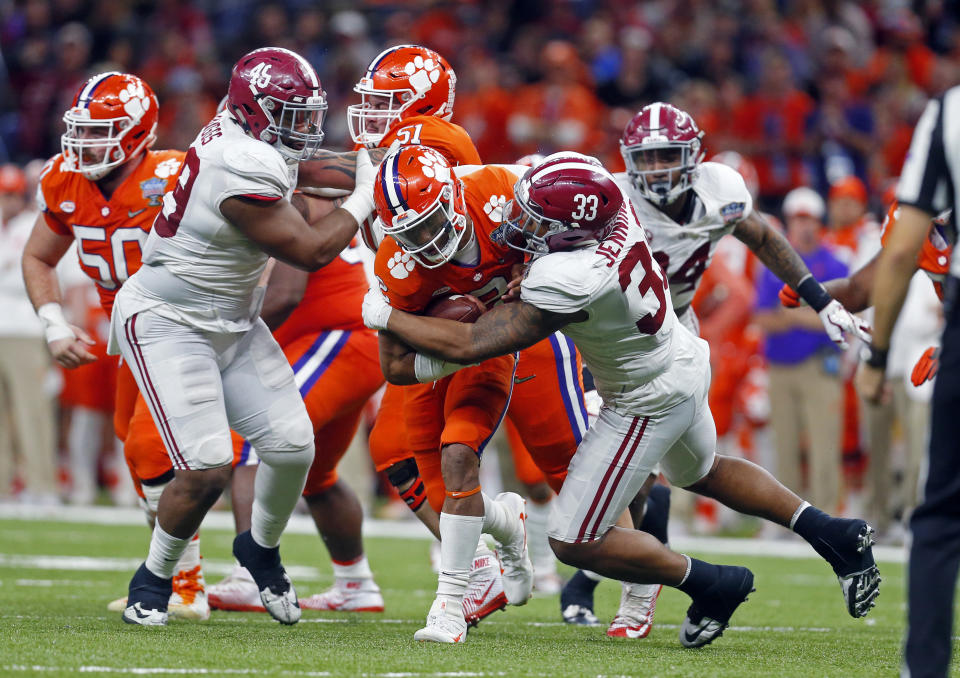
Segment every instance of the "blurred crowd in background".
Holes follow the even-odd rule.
[[[334,150],[350,149],[345,108],[359,99],[351,90],[374,56],[388,45],[419,42],[447,57],[458,76],[453,120],[468,129],[485,163],[512,162],[528,153],[574,150],[598,156],[613,172],[624,170],[617,143],[625,124],[645,103],[667,100],[690,113],[704,131],[708,158],[720,153],[744,175],[760,207],[781,225],[802,255],[826,248],[836,276],[854,270],[878,249],[880,227],[916,121],[927,100],[960,80],[960,3],[955,0],[654,0],[639,3],[620,0],[329,1],[179,0],[0,0],[0,164],[0,225],[0,307],[13,303],[21,244],[36,214],[30,195],[43,160],[60,151],[61,118],[82,82],[97,71],[116,70],[137,73],[155,89],[161,105],[157,148],[185,149],[225,95],[230,66],[240,55],[258,46],[277,45],[299,52],[316,67],[329,100],[325,146]],[[716,257],[695,303],[715,364],[713,406],[725,451],[753,456],[802,489],[820,491],[809,452],[826,430],[837,448],[828,454],[838,483],[816,502],[826,510],[860,511],[864,503],[883,533],[912,505],[924,433],[910,426],[905,404],[874,411],[859,402],[849,383],[857,358],[812,341],[809,352],[778,349],[763,334],[809,330],[779,307],[760,266],[733,242]],[[102,417],[79,416],[85,434],[64,418],[59,428],[64,470],[57,474],[54,458],[29,472],[4,469],[15,452],[0,440],[0,500],[15,494],[27,500],[90,502],[104,486],[119,487],[126,471],[109,438],[109,403],[95,402],[69,375],[48,380],[48,393],[60,393],[61,411],[101,411]],[[769,392],[770,365],[795,365],[812,359],[834,388],[794,426],[795,452],[785,453],[766,432],[769,423],[800,407]],[[916,346],[934,343],[938,324],[936,296],[918,284],[916,332],[904,341],[900,381]],[[64,285],[76,289],[67,300],[78,321],[95,330],[104,327],[77,278],[65,271]],[[708,502],[684,506],[677,502],[696,529],[723,529],[725,518]],[[8,404],[18,396],[0,376],[0,439],[15,427]],[[10,315],[0,319],[0,340],[25,333]],[[924,407],[928,389],[912,389],[903,397]],[[103,451],[79,443],[102,429]],[[811,190],[786,207],[783,198],[800,186]],[[92,460],[98,475],[86,480],[76,477]]]

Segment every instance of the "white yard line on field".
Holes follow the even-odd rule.
[[[198,667],[139,667],[79,666],[60,666],[26,665],[0,665],[0,671],[7,672],[28,673],[39,672],[104,673],[142,675],[271,675],[313,677],[328,677],[334,674],[324,671],[275,670],[218,668],[214,669]],[[480,678],[509,675],[504,672],[462,671],[428,672],[393,672],[371,673],[365,672],[358,675],[368,678]]]
[[[761,556],[815,559],[820,557],[805,543],[798,540],[776,540],[679,536],[670,536],[670,547],[679,551],[739,556]],[[140,526],[144,524],[143,512],[138,509],[111,507],[37,506],[13,504],[0,504],[0,519],[35,520],[103,525],[133,525]],[[413,539],[433,538],[423,525],[417,521],[364,519],[363,534],[369,537],[389,537]],[[208,514],[203,524],[203,529],[234,530],[232,514],[227,511],[215,511]],[[906,552],[903,547],[874,546],[874,556],[878,562],[906,563]],[[286,529],[287,533],[316,535],[316,528],[310,516],[293,515]],[[141,562],[130,559],[134,570]],[[203,567],[208,568],[209,564],[205,559]],[[127,565],[122,569],[132,569]]]

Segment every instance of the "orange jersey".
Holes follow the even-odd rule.
[[[93,181],[86,179],[82,174],[64,170],[62,155],[54,156],[42,170],[38,192],[38,200],[47,225],[58,235],[73,235],[77,241],[81,269],[96,283],[103,309],[110,315],[115,294],[122,284],[140,268],[142,247],[161,207],[163,194],[172,188],[185,156],[184,151],[166,151],[147,151],[139,163],[108,200]]]
[[[942,283],[949,272],[949,263],[952,249],[940,230],[941,217],[937,216],[932,222],[928,236],[925,240],[917,258],[917,266],[926,272],[934,283],[935,288],[942,301],[943,297]],[[882,245],[885,246],[899,215],[899,203],[895,200],[891,205],[884,221],[881,239]]]
[[[500,166],[488,166],[462,177],[466,212],[472,224],[474,238],[479,248],[479,262],[472,266],[449,262],[437,268],[427,269],[419,265],[408,255],[404,253],[393,238],[385,238],[378,249],[375,265],[375,273],[385,294],[393,307],[413,313],[422,311],[434,296],[451,293],[470,294],[487,303],[495,301],[503,294],[510,279],[513,265],[523,262],[522,253],[508,247],[500,236],[499,209],[490,209],[492,204],[502,205],[513,197],[513,186],[520,177]]]
[[[388,148],[396,139],[401,145],[418,144],[433,148],[443,155],[452,167],[460,165],[481,165],[481,159],[471,138],[461,126],[434,116],[416,116],[402,120],[387,132],[377,147]],[[377,251],[379,239],[374,232],[373,222],[377,219],[375,214],[360,224],[360,235],[365,245],[372,251]]]
[[[273,333],[280,346],[286,346],[296,338],[335,329],[350,330],[366,330],[361,314],[361,304],[369,285],[356,244],[352,244],[329,264],[310,274],[303,298],[288,318]]]

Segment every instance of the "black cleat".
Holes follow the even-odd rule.
[[[701,647],[710,643],[723,634],[734,611],[746,600],[748,595],[755,590],[753,586],[754,577],[752,572],[745,567],[729,566],[718,566],[721,571],[719,578],[705,593],[694,599],[689,608],[680,629],[679,638],[682,645],[689,648]]]
[[[130,582],[127,601],[127,605],[122,614],[122,620],[127,623],[148,626],[162,626],[168,623],[168,604],[172,591],[172,579],[164,579],[150,572],[144,562],[137,570]]]
[[[850,520],[838,519],[847,524],[837,536],[829,539],[820,538],[821,545],[826,547],[822,551],[836,574],[840,583],[844,600],[848,613],[855,618],[864,617],[875,606],[881,580],[872,552],[872,546],[874,542],[874,529],[862,520]]]
[[[255,543],[249,530],[236,536],[233,545],[233,554],[242,566],[248,569],[259,589],[261,601],[269,614],[280,623],[290,625],[297,623],[301,615],[301,611],[295,590],[280,561],[279,548],[266,548]]]
[[[570,580],[561,588],[560,605],[563,622],[570,624],[588,626],[596,626],[600,623],[593,611],[594,603],[594,590],[598,582],[590,579],[579,569]]]

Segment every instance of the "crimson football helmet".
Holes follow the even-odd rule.
[[[242,57],[233,68],[228,90],[226,106],[248,135],[272,145],[289,161],[295,162],[313,157],[319,149],[324,138],[322,127],[327,109],[326,96],[316,72],[306,59],[287,49],[275,47],[256,49]]]
[[[377,213],[385,234],[393,237],[404,251],[425,268],[437,268],[451,259],[460,248],[466,229],[466,212],[461,181],[453,174],[449,163],[443,155],[428,146],[411,145],[395,148],[381,162],[375,182],[374,196]]]
[[[349,106],[347,110],[350,133],[354,142],[375,147],[398,121],[415,116],[430,115],[449,120],[452,114],[455,95],[456,73],[444,58],[431,49],[416,45],[399,45],[385,50],[372,61],[365,74],[353,89],[361,95],[361,103]]]
[[[626,126],[620,140],[620,148],[628,173],[634,185],[647,200],[661,207],[671,204],[692,186],[698,167],[704,156],[702,145],[703,133],[689,114],[667,103],[657,102],[646,106],[637,113]]]
[[[612,176],[596,158],[572,152],[559,152],[546,157],[543,162],[530,168],[514,186],[514,198],[503,207],[503,220],[507,228],[506,243],[515,249],[536,255],[573,248],[587,242],[600,239],[615,220],[624,203],[623,195]]]
[[[62,165],[64,170],[82,173],[88,180],[99,180],[116,167],[134,158],[142,151],[151,147],[156,139],[155,132],[158,120],[158,101],[151,88],[141,79],[135,75],[116,72],[106,72],[94,76],[85,82],[76,95],[72,107],[62,115],[67,130],[61,137],[61,149],[65,161]]]

